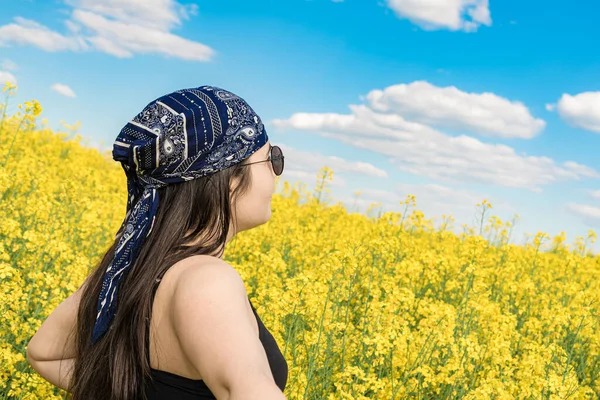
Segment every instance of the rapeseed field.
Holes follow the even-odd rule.
[[[593,231],[569,245],[563,233],[553,238],[540,232],[523,246],[509,243],[513,223],[494,218],[492,205],[483,200],[477,207],[482,225],[457,234],[450,230],[451,216],[437,227],[418,210],[414,196],[407,197],[402,213],[385,212],[374,216],[348,212],[341,204],[330,205],[322,199],[333,172],[325,166],[317,178],[316,190],[312,194],[302,185],[291,185],[283,175],[272,203],[272,219],[265,225],[238,235],[227,248],[225,259],[240,272],[259,314],[278,342],[290,368],[285,395],[290,399],[592,399],[600,397],[600,333],[599,329],[600,257],[589,254],[586,247],[597,238]],[[81,135],[53,131],[37,121],[42,106],[36,101],[25,102],[13,113],[8,112],[17,87],[6,85],[0,127],[0,399],[60,399],[66,394],[48,383],[27,365],[26,344],[50,312],[78,287],[114,237],[125,215],[126,183],[122,169],[109,154],[82,145]]]

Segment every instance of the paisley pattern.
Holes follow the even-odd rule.
[[[113,159],[120,162],[127,177],[128,193],[126,217],[115,237],[118,242],[115,254],[105,273],[102,288],[98,299],[96,320],[91,340],[92,345],[109,329],[117,308],[116,300],[120,283],[134,264],[145,239],[151,232],[159,202],[157,189],[173,183],[183,182],[211,174],[237,164],[264,146],[268,140],[265,128],[260,118],[242,98],[226,90],[212,86],[203,86],[195,88],[183,89],[163,96],[151,102],[138,114],[122,128],[114,143],[113,150]]]

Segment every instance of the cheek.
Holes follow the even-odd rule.
[[[255,198],[261,199],[270,198],[274,190],[274,181],[272,172],[271,167],[268,163],[264,163],[262,168],[253,175],[254,182],[253,180],[253,193]]]
[[[263,175],[262,181],[254,181],[248,192],[245,195],[243,199],[241,208],[243,213],[248,213],[252,214],[268,205],[270,201],[273,189],[268,181],[265,180]]]

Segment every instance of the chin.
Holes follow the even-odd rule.
[[[268,222],[271,216],[270,210],[266,216],[265,214],[265,217],[261,219],[257,219],[253,220],[248,229],[252,229],[260,226],[263,225]]]
[[[270,219],[272,214],[271,209],[270,207],[269,207],[262,222],[261,221],[261,225],[267,223]]]

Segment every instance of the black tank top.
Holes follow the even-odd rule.
[[[145,391],[147,400],[168,400],[172,399],[183,400],[202,400],[207,399],[216,400],[215,396],[210,390],[203,380],[196,380],[185,377],[166,371],[151,368],[151,372],[153,381],[148,383]],[[248,299],[257,321],[259,329],[259,339],[263,345],[276,384],[283,391],[286,385],[288,374],[288,366],[274,338],[262,322],[250,300]],[[148,323],[148,332],[146,342],[147,353],[149,359],[149,321]],[[160,282],[159,278],[153,289],[151,304],[152,304],[156,290]]]

